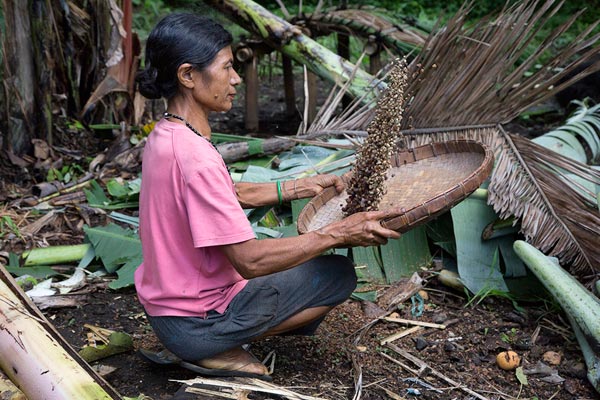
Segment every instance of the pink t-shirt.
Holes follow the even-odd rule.
[[[142,186],[140,196],[140,234],[143,252],[143,262],[135,272],[135,284],[139,300],[149,314],[153,316],[205,316],[207,311],[224,312],[231,300],[247,283],[235,269],[226,257],[216,246],[241,242],[255,238],[252,228],[236,197],[234,185],[221,156],[208,141],[196,135],[184,125],[163,119],[156,124],[145,145],[142,166]]]

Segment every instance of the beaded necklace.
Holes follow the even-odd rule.
[[[166,118],[173,118],[177,119],[181,121],[194,133],[198,136],[202,137],[203,138],[207,141],[216,149],[215,145],[211,140],[207,138],[193,127],[188,121],[181,116],[172,113],[166,112],[164,112],[163,117]]]

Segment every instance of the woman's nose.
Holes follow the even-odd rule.
[[[233,72],[233,74],[230,79],[230,83],[234,86],[240,84],[241,82],[241,78],[237,72],[238,71],[232,70]]]

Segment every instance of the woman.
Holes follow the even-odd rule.
[[[212,20],[192,14],[173,14],[161,19],[147,39],[145,68],[137,77],[139,91],[148,98],[167,98],[167,110],[148,138],[143,155],[140,206],[140,231],[144,260],[135,273],[135,282],[139,299],[159,340],[182,361],[182,365],[203,374],[225,376],[266,376],[267,369],[241,346],[264,336],[283,334],[312,334],[328,311],[348,298],[356,286],[356,275],[352,264],[347,258],[334,255],[320,256],[325,250],[342,246],[364,246],[384,244],[390,238],[399,238],[399,233],[383,228],[379,220],[392,216],[391,212],[359,213],[320,229],[297,237],[257,240],[242,208],[250,208],[314,196],[330,186],[343,191],[343,182],[335,175],[323,175],[278,183],[233,183],[221,157],[210,141],[209,113],[230,110],[240,78],[234,69],[230,34]]]

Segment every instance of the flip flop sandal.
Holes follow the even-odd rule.
[[[266,381],[272,381],[272,376],[265,374],[266,375],[249,372],[237,370],[233,370],[215,369],[205,368],[189,362],[181,361],[178,365],[182,367],[195,372],[201,375],[207,376],[224,377],[244,377],[255,378],[260,379]]]
[[[205,376],[224,377],[246,377],[255,378],[271,382],[273,377],[267,374],[260,374],[237,370],[229,370],[205,368],[190,362],[184,361],[166,349],[158,352],[154,352],[146,349],[139,349],[138,352],[147,359],[159,365],[176,365]]]
[[[182,360],[172,353],[166,349],[158,352],[155,352],[148,350],[140,348],[138,351],[139,353],[149,360],[157,364],[164,365],[178,365]]]

